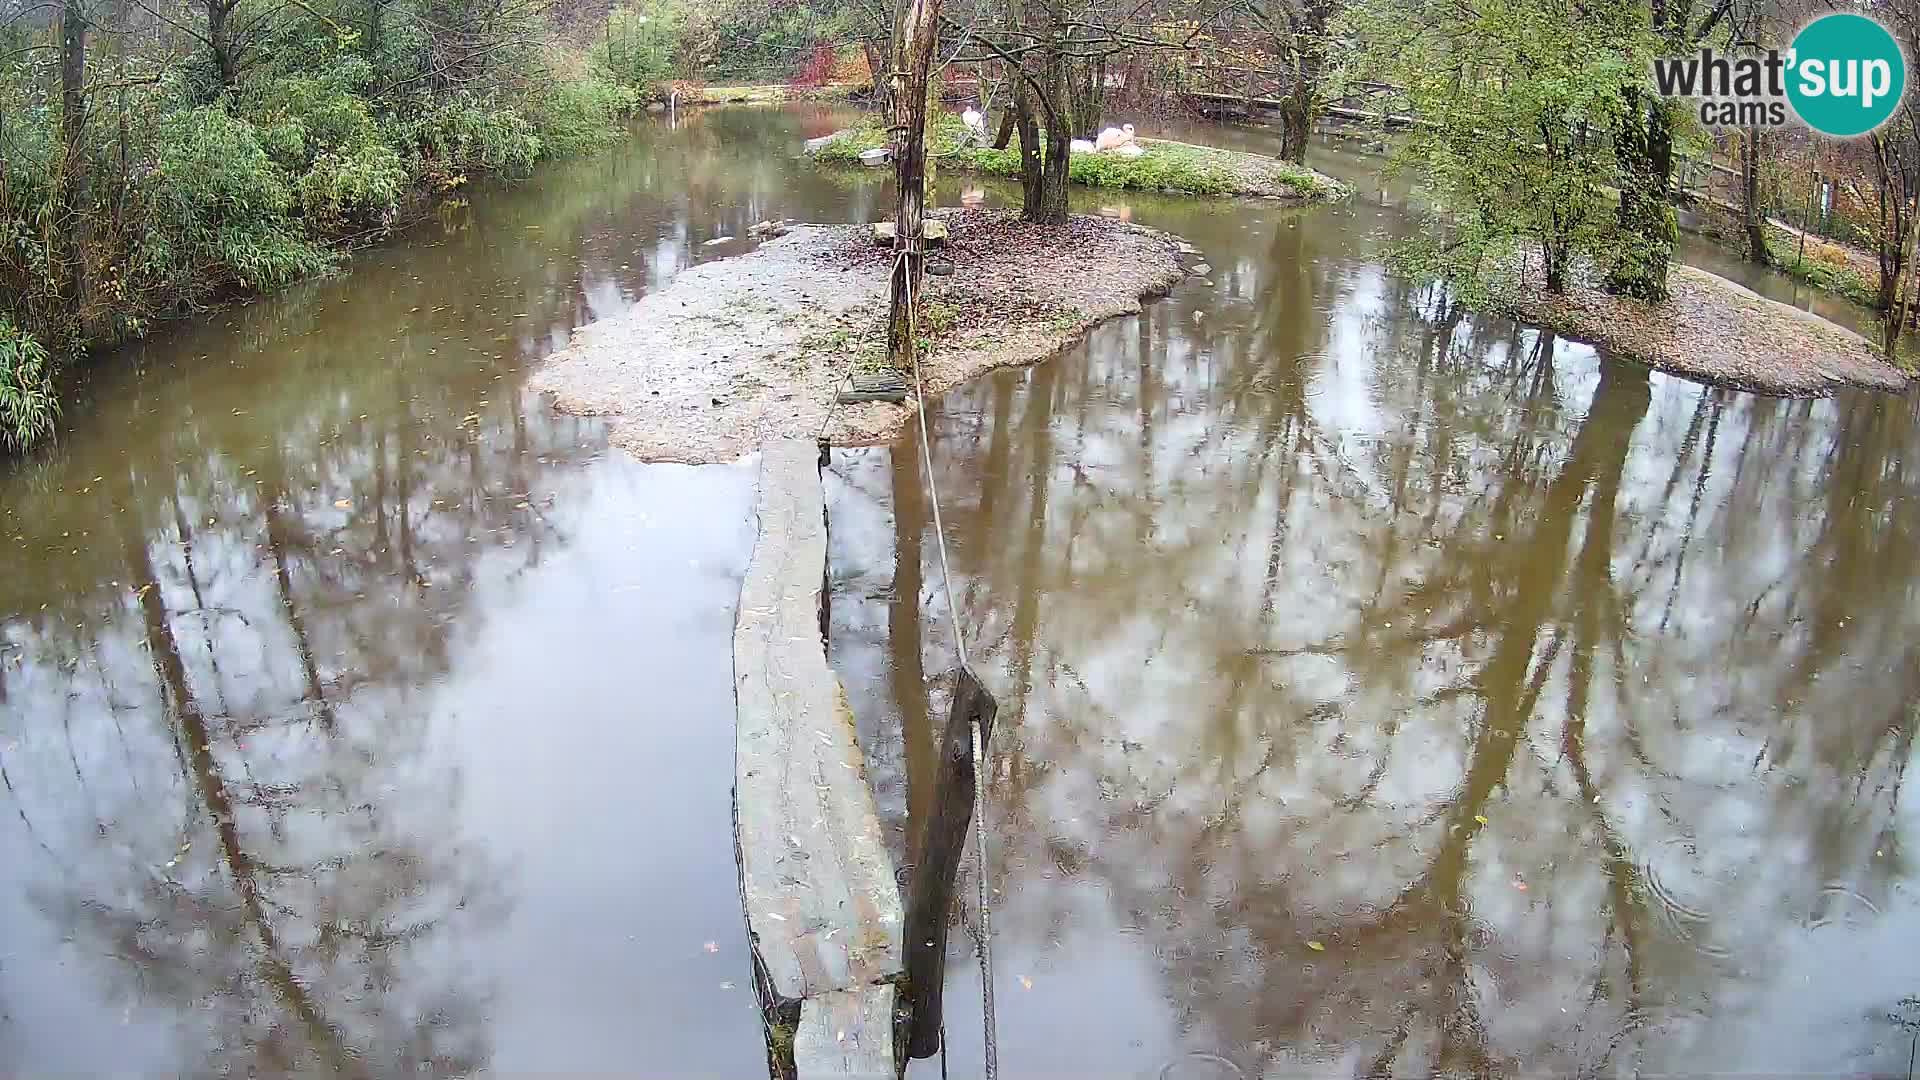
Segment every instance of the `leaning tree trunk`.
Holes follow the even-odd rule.
[[[1772,261],[1765,233],[1765,215],[1760,203],[1759,160],[1761,152],[1761,128],[1751,126],[1743,134],[1742,174],[1742,216],[1748,256],[1751,261],[1761,265],[1769,265]]]
[[[991,147],[996,150],[1003,150],[1010,144],[1016,131],[1017,121],[1016,111],[1011,102],[1003,111],[1001,121]]]
[[[920,294],[924,262],[924,240],[922,232],[926,176],[925,134],[929,77],[937,30],[940,0],[911,0],[897,34],[890,78],[894,120],[893,137],[897,207],[895,244],[902,257],[897,259],[890,283],[891,297],[887,356],[892,366],[905,370],[915,363],[914,307]]]
[[[1627,242],[1608,275],[1607,287],[1610,292],[1650,302],[1662,301],[1668,296],[1667,277],[1678,228],[1670,198],[1673,154],[1671,120],[1667,104],[1632,85],[1624,90],[1625,107],[1615,142],[1616,156],[1621,170],[1618,221]]]

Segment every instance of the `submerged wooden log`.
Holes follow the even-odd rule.
[[[920,824],[915,849],[918,855],[910,887],[906,931],[907,990],[910,1019],[908,1057],[925,1058],[939,1052],[947,929],[954,898],[956,874],[967,840],[976,792],[971,726],[978,722],[983,750],[989,740],[997,708],[995,701],[970,670],[962,666],[939,749],[933,806]]]
[[[741,592],[735,627],[736,733],[735,827],[742,893],[771,1059],[782,1077],[895,1075],[893,984],[901,974],[901,903],[845,696],[826,661],[822,622],[826,552],[825,509],[818,450],[811,440],[774,441],[763,449],[757,509],[759,532]]]

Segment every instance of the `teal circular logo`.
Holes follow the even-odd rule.
[[[1873,131],[1890,117],[1905,92],[1906,61],[1895,38],[1876,20],[1857,14],[1835,12],[1812,21],[1796,35],[1788,56],[1787,96],[1796,114],[1816,132],[1844,139]]]

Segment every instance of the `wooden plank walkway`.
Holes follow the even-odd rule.
[[[823,633],[826,521],[818,450],[810,440],[780,440],[763,447],[757,503],[758,535],[741,593],[734,636],[737,717],[735,823],[743,898],[754,955],[756,983],[768,1022],[770,1052],[778,1069],[801,1080],[827,1076],[898,1077],[905,1061],[895,1048],[895,986],[902,973],[902,907],[894,870],[881,838],[879,822],[845,694],[826,662]]]

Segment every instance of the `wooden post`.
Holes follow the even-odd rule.
[[[893,112],[892,143],[896,184],[895,249],[905,253],[905,259],[897,261],[890,280],[890,312],[887,357],[892,366],[904,370],[913,366],[915,343],[910,320],[909,296],[919,296],[924,260],[922,225],[925,196],[925,134],[929,76],[937,35],[940,0],[910,0],[895,35],[890,82]]]
[[[947,929],[953,903],[956,872],[966,844],[976,792],[971,725],[979,723],[983,753],[990,737],[998,706],[971,671],[962,666],[939,747],[933,803],[920,824],[905,924],[905,963],[910,1020],[908,1057],[925,1059],[939,1052]]]

